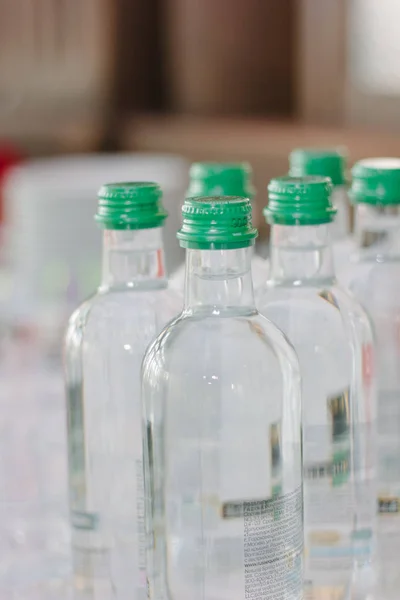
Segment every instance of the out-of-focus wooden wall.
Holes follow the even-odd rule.
[[[114,62],[113,110],[118,114],[125,111],[144,110],[163,110],[165,106],[165,90],[162,39],[163,24],[160,17],[162,0],[114,0],[116,12],[116,28]]]
[[[115,7],[112,0],[1,0],[0,5],[0,141],[5,139],[16,142],[32,153],[52,153],[62,151],[82,151],[95,149],[100,143],[106,115],[109,110],[114,77],[114,67]]]
[[[245,160],[249,161],[253,168],[257,195],[253,213],[256,225],[260,228],[262,237],[267,235],[267,228],[261,212],[267,201],[267,185],[270,178],[288,173],[288,156],[293,147],[328,147],[347,146],[349,154],[349,167],[356,161],[369,156],[400,156],[400,136],[393,133],[334,126],[308,125],[282,120],[276,121],[264,119],[213,118],[174,116],[144,115],[131,116],[122,123],[120,129],[120,145],[125,150],[136,150],[148,152],[169,152],[183,155],[190,160],[240,161]]]
[[[208,116],[227,115],[274,115],[287,116],[292,114],[294,106],[294,41],[295,21],[294,0],[117,0],[117,34],[116,39],[115,104],[116,110],[152,110]]]
[[[147,111],[208,116],[290,116],[294,109],[294,88],[295,0],[37,0],[31,3],[20,0],[4,0],[0,7],[0,138],[10,138],[45,149],[74,147],[58,140],[67,121],[73,129],[84,130],[90,123],[90,134],[85,135],[79,149],[89,148],[107,132],[106,139],[114,136],[115,120],[121,115],[138,111]]]
[[[293,0],[164,0],[162,7],[165,40],[164,49],[167,100],[171,109],[176,112],[211,116],[222,115],[289,115],[293,112],[295,4]]]

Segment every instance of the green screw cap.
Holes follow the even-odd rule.
[[[249,199],[235,196],[213,196],[207,197],[186,198],[182,208],[183,224],[177,235],[181,247],[196,249],[209,249],[213,250],[243,248],[252,245],[259,232],[252,226],[252,211]]]
[[[305,177],[286,177],[272,179],[268,187],[269,197],[269,202],[264,212],[267,222],[272,224],[293,225],[317,225],[332,222],[336,213],[330,199],[332,188],[332,184],[329,178],[313,176]]]
[[[300,148],[292,151],[289,157],[289,175],[294,177],[315,176],[329,177],[334,186],[346,184],[347,152],[343,149],[314,149]]]
[[[127,230],[152,228],[160,226],[168,215],[162,204],[162,193],[158,184],[150,182],[125,182],[123,183],[114,183],[106,184],[99,189],[98,196],[98,208],[95,219],[100,226],[105,229],[110,229]]]
[[[239,196],[252,199],[255,195],[255,191],[251,181],[252,171],[251,166],[247,163],[226,163],[198,162],[192,164],[190,171],[190,182],[186,197],[211,196]]]
[[[351,200],[355,203],[365,203],[377,205],[393,205],[400,204],[400,159],[394,158],[374,158],[362,160],[355,164],[352,170],[353,181],[349,194]]]

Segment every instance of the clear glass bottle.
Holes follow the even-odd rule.
[[[350,217],[350,205],[348,196],[346,172],[347,168],[347,153],[344,148],[328,149],[306,148],[300,148],[292,151],[289,157],[289,174],[294,177],[313,176],[329,177],[333,185],[331,197],[332,203],[336,210],[336,214],[330,229],[330,233],[336,273],[340,276],[341,272],[348,265],[350,253],[354,247],[354,240],[351,234]]]
[[[70,319],[65,342],[65,377],[67,400],[70,500],[75,590],[95,600],[142,598],[146,597],[146,581],[144,555],[143,476],[140,390],[140,367],[146,347],[178,309],[174,296],[167,289],[161,231],[166,215],[161,203],[161,190],[155,183],[122,183],[105,185],[100,189],[97,222],[104,229],[101,285],[94,296],[80,306]]]
[[[380,158],[361,161],[354,166],[351,197],[356,207],[355,226],[356,250],[352,257],[352,265],[348,277],[350,288],[365,306],[372,317],[377,339],[378,417],[378,546],[384,598],[397,599],[399,595],[400,577],[399,563],[400,539],[400,159]]]
[[[190,180],[189,187],[186,194],[187,197],[195,197],[225,195],[243,196],[252,200],[255,195],[255,190],[251,181],[252,171],[250,164],[245,162],[238,163],[197,162],[192,164],[190,171]],[[255,289],[264,283],[268,273],[268,261],[263,258],[255,252],[253,252],[252,261],[252,272],[253,282]],[[171,276],[170,283],[171,287],[183,295],[184,291],[185,273],[185,264],[183,263]]]
[[[151,599],[198,600],[226,600],[262,597],[274,600],[298,600],[302,598],[302,550],[303,546],[300,382],[296,355],[282,333],[255,310],[251,272],[252,245],[257,234],[251,223],[251,205],[247,199],[230,197],[187,198],[183,207],[183,225],[178,235],[181,245],[187,249],[184,310],[174,322],[161,333],[146,353],[143,365],[144,428],[147,433],[148,469],[145,473],[149,503],[149,586]]]
[[[301,178],[284,177],[271,180],[269,187],[269,202],[264,214],[271,225],[270,276],[258,298],[258,309],[288,336],[298,354],[302,378],[303,416],[303,472],[305,523],[305,575],[307,598],[356,598],[355,581],[371,577],[374,536],[374,446],[376,389],[373,370],[374,356],[373,337],[368,316],[351,295],[339,287],[335,279],[329,229],[336,213],[330,199],[331,184],[328,178],[310,176]],[[345,596],[350,590],[354,579],[354,596]]]

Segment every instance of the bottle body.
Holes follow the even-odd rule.
[[[143,474],[140,397],[140,368],[145,349],[176,310],[157,257],[161,257],[158,232],[151,236],[147,248],[140,247],[142,232],[107,232],[106,250],[103,262],[103,286],[96,295],[81,306],[71,318],[66,337],[65,356],[71,521],[75,590],[91,593],[93,598],[116,598],[123,600],[135,595],[138,599],[146,595],[146,582],[143,539]]]
[[[400,452],[400,373],[399,369],[400,349],[399,323],[400,319],[400,250],[399,246],[400,222],[399,206],[380,208],[360,204],[357,208],[356,227],[358,248],[354,256],[354,262],[348,275],[350,288],[367,309],[373,321],[377,343],[378,407],[377,421],[378,425],[378,499],[377,503],[378,519],[378,546],[382,583],[385,593],[391,593],[395,597],[400,582],[397,555],[400,544],[400,473],[398,468]]]
[[[147,527],[155,536],[149,536],[150,598],[228,599],[235,597],[262,596],[272,600],[300,600],[302,596],[302,512],[299,374],[295,354],[281,333],[250,306],[239,305],[234,299],[243,298],[247,283],[238,274],[234,259],[236,251],[193,252],[192,273],[186,283],[186,296],[191,298],[189,305],[179,318],[159,336],[147,353],[143,365],[144,426],[147,436],[146,498],[153,494]],[[226,270],[218,268],[218,258],[230,265]],[[204,299],[195,305],[194,291]]]
[[[374,502],[375,386],[372,369],[374,353],[372,332],[368,318],[359,304],[335,284],[325,246],[327,225],[316,227],[274,227],[273,236],[271,279],[259,297],[258,309],[285,333],[293,344],[299,358],[302,377],[303,409],[303,463],[305,538],[305,573],[306,589],[312,598],[318,598],[320,593],[336,593],[340,599],[351,586],[355,571],[370,568],[374,549]]]

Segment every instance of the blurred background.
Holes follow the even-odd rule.
[[[155,178],[169,191],[170,224],[167,234],[167,265],[170,271],[183,259],[174,239],[190,160],[249,161],[253,168],[257,195],[253,214],[263,240],[269,235],[260,211],[266,203],[266,184],[272,176],[286,173],[288,151],[299,146],[347,146],[351,163],[366,156],[400,155],[400,40],[397,30],[400,14],[399,0],[163,0],[0,0],[0,211],[2,260],[21,273],[20,282],[2,277],[0,299],[9,294],[21,320],[27,304],[40,303],[31,288],[38,287],[37,272],[41,271],[41,293],[54,296],[53,312],[60,311],[59,298],[69,294],[71,306],[94,289],[98,276],[95,265],[100,246],[91,218],[95,208],[95,191],[102,181],[120,178]],[[76,238],[76,257],[66,259],[71,236]],[[70,272],[81,261],[79,281],[72,281]],[[64,266],[55,259],[63,254]]]
[[[195,160],[250,161],[257,191],[253,217],[264,241],[269,235],[260,213],[267,201],[266,188],[269,178],[287,172],[289,151],[298,146],[319,147],[346,146],[350,164],[367,156],[400,156],[400,0],[0,0],[0,493],[0,537],[10,564],[10,579],[0,591],[0,600],[14,598],[9,591],[37,587],[37,593],[15,598],[44,598],[32,565],[38,556],[38,544],[60,558],[68,552],[65,432],[65,408],[60,361],[61,336],[69,313],[98,286],[102,236],[93,223],[97,190],[103,181],[152,179],[162,184],[169,216],[165,233],[167,267],[171,272],[183,259],[175,238],[187,183],[189,163]],[[53,509],[55,516],[48,533],[38,541],[38,513],[46,520]],[[22,507],[36,510],[25,518]],[[61,599],[58,587],[53,596]]]
[[[294,146],[347,144],[352,161],[371,154],[397,154],[400,143],[400,43],[397,27],[400,17],[400,4],[395,0],[194,0],[0,0],[0,141],[26,156],[117,150],[178,153],[190,159],[246,159],[252,161],[261,204],[265,202],[265,184],[269,177],[285,170],[288,151]]]
[[[266,188],[269,178],[286,172],[288,152],[297,146],[347,146],[350,164],[366,156],[400,155],[400,40],[397,30],[400,14],[399,0],[157,0],[0,0],[0,258],[14,275],[0,274],[0,312],[5,297],[11,298],[13,322],[37,321],[43,295],[52,300],[41,320],[65,319],[69,310],[93,290],[98,280],[100,236],[93,224],[97,187],[106,180],[155,178],[165,189],[170,217],[166,232],[167,268],[172,271],[183,258],[175,239],[190,160],[250,161],[257,193],[253,215],[263,241],[269,232],[260,212],[267,201]]]

